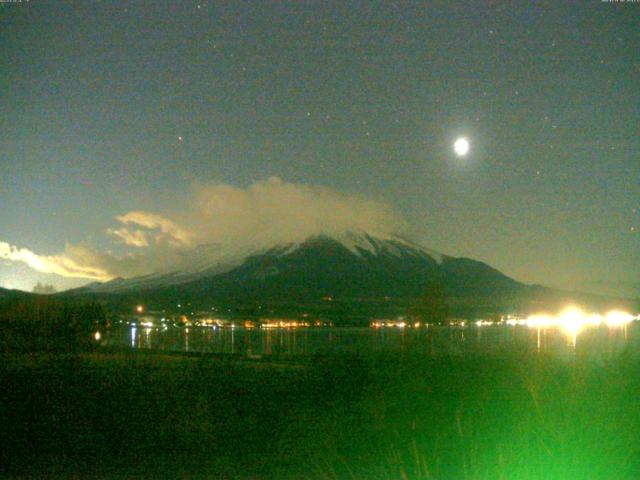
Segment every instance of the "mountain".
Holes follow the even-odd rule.
[[[0,317],[4,318],[4,319],[13,317],[13,313],[7,315],[7,312],[12,312],[16,304],[30,304],[39,301],[43,296],[19,290],[0,288]]]
[[[88,296],[102,300],[128,311],[134,304],[143,303],[149,308],[175,311],[188,305],[190,310],[222,310],[231,315],[302,314],[306,312],[334,318],[411,314],[431,317],[488,315],[512,311],[526,305],[564,298],[561,293],[542,287],[525,285],[478,261],[439,254],[401,237],[350,233],[338,236],[314,236],[302,242],[277,245],[265,249],[224,251],[214,246],[201,247],[189,255],[196,260],[181,269],[128,279],[119,278],[106,283],[94,283],[64,294]]]
[[[7,300],[11,300],[19,298],[25,298],[35,296],[30,293],[19,290],[0,288],[0,301]]]
[[[303,242],[287,244],[229,254],[215,252],[207,258],[201,254],[204,249],[212,250],[211,246],[199,247],[196,254],[190,256],[199,260],[181,270],[174,270],[126,279],[120,278],[104,283],[95,282],[76,290],[77,293],[127,293],[174,287],[198,289],[209,295],[220,295],[221,288],[231,294],[235,291],[245,296],[254,288],[265,290],[276,296],[284,295],[297,297],[333,295],[351,297],[419,295],[427,283],[443,283],[450,292],[459,295],[486,294],[518,288],[520,284],[483,263],[468,259],[443,255],[400,237],[383,237],[366,234],[350,233],[336,237],[322,236],[312,237]]]

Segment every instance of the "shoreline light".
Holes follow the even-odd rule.
[[[526,319],[510,319],[505,322],[509,325],[525,325],[531,328],[537,328],[541,329],[559,327],[571,334],[576,333],[587,327],[596,327],[604,325],[610,328],[624,327],[635,320],[640,320],[640,316],[635,316],[627,312],[619,310],[611,310],[604,315],[596,313],[587,313],[575,306],[571,306],[566,308],[556,315],[551,315],[543,313],[539,313],[528,316]]]
[[[605,317],[605,321],[608,327],[616,327],[623,326],[637,319],[640,319],[639,317],[635,317],[627,312],[616,310],[614,310],[607,313]]]

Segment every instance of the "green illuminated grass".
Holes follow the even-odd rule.
[[[288,363],[257,362],[151,354],[86,353],[72,356],[28,355],[5,357],[0,368],[2,427],[1,443],[3,476],[120,478],[129,476],[171,478],[462,479],[635,479],[640,471],[640,358],[630,354],[596,363],[507,353],[478,357],[428,359],[412,355],[338,356],[308,358]]]

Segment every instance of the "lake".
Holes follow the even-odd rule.
[[[533,328],[522,325],[497,324],[493,325],[441,326],[362,328],[327,327],[317,328],[245,328],[179,327],[173,326],[149,327],[118,325],[100,333],[100,344],[104,346],[222,354],[233,354],[249,356],[275,355],[286,356],[311,355],[321,353],[361,353],[391,351],[417,353],[429,356],[481,354],[495,352],[534,352],[568,357],[585,356],[597,359],[619,354],[625,350],[640,352],[640,323],[636,321],[620,327],[601,326],[585,328],[577,332],[567,332],[560,328]]]

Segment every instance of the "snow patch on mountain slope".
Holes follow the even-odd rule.
[[[362,256],[365,251],[374,257],[382,254],[397,257],[407,256],[430,257],[438,263],[442,263],[443,255],[439,253],[421,246],[404,238],[397,236],[383,235],[372,235],[365,233],[359,233],[349,232],[334,239],[340,243],[357,256]]]

